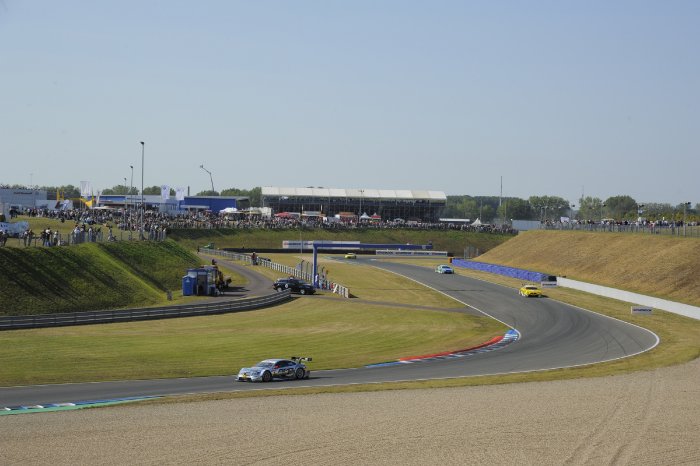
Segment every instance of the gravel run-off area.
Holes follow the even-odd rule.
[[[700,359],[683,365],[626,375],[600,378],[460,388],[270,397],[167,404],[138,405],[49,413],[0,416],[0,452],[2,464],[254,464],[258,465],[307,464],[337,465],[364,464],[616,465],[621,464],[639,465],[700,464]]]

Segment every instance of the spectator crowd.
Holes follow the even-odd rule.
[[[132,211],[92,209],[88,210],[69,210],[25,209],[19,213],[34,218],[48,218],[75,225],[68,237],[50,229],[43,230],[39,236],[42,245],[50,246],[100,241],[117,241],[115,230],[128,234],[128,239],[164,240],[171,229],[256,229],[295,230],[300,228],[338,230],[373,229],[454,230],[493,233],[516,234],[510,226],[474,225],[460,223],[435,223],[416,221],[385,221],[381,220],[361,221],[357,219],[326,221],[321,217],[282,218],[278,217],[266,218],[260,215],[233,214],[222,214],[205,211],[172,216],[165,213],[150,211]],[[33,232],[27,230],[21,238],[27,246],[36,238]]]

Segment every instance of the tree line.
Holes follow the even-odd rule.
[[[555,222],[567,217],[574,220],[599,222],[606,219],[618,221],[636,221],[641,218],[650,221],[683,221],[697,221],[700,204],[693,205],[689,202],[672,205],[668,203],[640,203],[630,196],[624,195],[613,196],[603,200],[596,197],[584,197],[573,203],[558,196],[532,196],[527,199],[511,197],[459,195],[461,196],[447,196],[446,207],[442,214],[442,218],[467,218],[472,220],[478,218],[485,223],[497,220],[508,223],[512,220],[535,220],[545,222]]]

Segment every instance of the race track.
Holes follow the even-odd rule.
[[[252,384],[235,382],[233,376],[65,384],[0,388],[0,406],[20,406],[132,397],[270,389],[375,383],[409,380],[448,378],[542,370],[583,365],[626,357],[651,349],[658,343],[658,337],[648,330],[614,319],[545,298],[523,298],[513,289],[457,275],[440,275],[428,268],[390,262],[363,259],[356,262],[358,267],[368,264],[394,272],[436,289],[465,304],[465,312],[474,313],[467,306],[483,312],[517,330],[520,334],[519,340],[499,350],[471,356],[427,361],[382,367],[319,371],[313,371],[311,379],[299,382],[277,381],[266,384]],[[301,299],[317,299],[312,296]]]

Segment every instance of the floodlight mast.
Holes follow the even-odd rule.
[[[140,230],[140,239],[144,240],[144,213],[145,209],[144,196],[144,164],[145,142],[141,141],[140,143],[142,147],[142,164],[141,195]]]
[[[212,194],[215,192],[212,175],[212,173],[204,167],[203,163],[200,167],[202,169],[209,174],[210,178]]]

